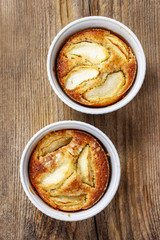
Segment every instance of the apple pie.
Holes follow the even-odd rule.
[[[40,140],[32,154],[29,164],[29,174],[31,182],[33,186],[41,198],[52,207],[57,210],[70,211],[76,211],[92,207],[102,196],[106,190],[109,180],[110,172],[109,161],[107,157],[107,153],[99,142],[92,136],[86,132],[75,130],[61,130],[49,133],[41,140]]]
[[[66,42],[60,51],[57,57],[56,70],[57,77],[63,89],[70,98],[79,103],[87,106],[98,107],[106,106],[115,103],[123,97],[132,85],[135,78],[137,65],[135,56],[129,46],[124,41],[114,34],[109,31],[101,29],[88,29],[71,36]]]

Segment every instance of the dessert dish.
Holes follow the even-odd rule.
[[[70,37],[59,52],[57,57],[56,70],[57,77],[65,93],[76,102],[86,106],[97,107],[101,107],[110,105],[116,102],[123,97],[132,85],[135,79],[137,66],[136,59],[130,47],[124,41],[114,34],[109,31],[102,29],[89,29],[77,33]]]
[[[52,207],[57,210],[70,211],[76,211],[92,207],[104,194],[108,185],[110,173],[109,167],[109,163],[107,158],[107,154],[101,144],[91,135],[83,131],[73,130],[60,130],[51,132],[41,139],[32,153],[29,163],[29,175],[31,183],[41,198]]]
[[[44,127],[37,132],[28,142],[25,147],[21,157],[20,168],[20,177],[22,185],[26,195],[35,207],[40,211],[50,217],[58,220],[65,221],[81,221],[89,218],[94,216],[100,212],[105,208],[106,208],[113,198],[114,197],[119,185],[121,172],[120,162],[118,154],[113,144],[109,138],[101,131],[97,128],[89,124],[83,122],[77,121],[59,121],[61,122],[56,122]],[[66,129],[72,129],[90,134],[92,136],[101,144],[103,143],[102,147],[104,148],[105,152],[108,152],[110,157],[108,158],[109,164],[109,181],[106,189],[102,197],[91,207],[87,209],[76,211],[69,211],[71,212],[55,209],[48,204],[41,198],[36,189],[31,182],[30,173],[32,169],[30,167],[31,159],[33,154],[41,140],[48,134],[52,132],[56,132],[60,130],[64,130]],[[37,164],[37,168],[40,167],[40,164]],[[33,165],[36,167],[35,162]]]

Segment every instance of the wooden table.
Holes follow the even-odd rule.
[[[158,63],[160,50],[160,30],[159,26],[160,4],[159,0],[122,0],[109,1],[95,0],[84,1],[76,0],[61,1],[23,0],[1,0],[1,31],[0,35],[1,41],[0,47],[1,51],[0,67],[1,79],[1,110],[0,114],[1,125],[1,147],[0,188],[1,192],[0,203],[1,207],[0,214],[0,240],[22,240],[51,239],[66,240],[75,239],[79,240],[98,239],[102,240],[111,239],[117,240],[121,239],[128,240],[135,239],[156,240],[160,239],[160,107],[160,72]],[[63,222],[52,219],[43,214],[33,206],[25,194],[20,181],[19,168],[21,154],[28,140],[40,129],[46,125],[61,120],[71,120],[83,121],[94,125],[106,133],[115,145],[120,157],[122,174],[119,189],[115,197],[106,209],[96,216],[81,222]],[[134,100],[125,107],[113,113],[98,116],[82,114],[69,108],[55,95],[48,80],[46,66],[47,54],[51,43],[57,33],[67,24],[76,19],[92,15],[98,15],[110,17],[120,21],[129,27],[137,36],[142,44],[146,55],[147,69],[145,80],[142,88]]]

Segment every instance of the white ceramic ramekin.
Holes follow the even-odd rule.
[[[47,60],[47,70],[50,83],[53,89],[60,99],[66,104],[72,108],[76,110],[84,113],[93,114],[103,114],[111,112],[117,110],[121,108],[130,102],[136,95],[140,89],[144,80],[146,69],[146,62],[144,52],[142,47],[139,41],[134,33],[127,27],[123,24],[113,19],[105,17],[97,16],[88,17],[82,18],[72,22],[62,29],[57,35],[54,39],[50,47]],[[58,82],[55,74],[53,71],[53,66],[55,69],[56,59],[57,55],[65,40],[70,36],[77,32],[89,28],[104,28],[112,31],[120,36],[126,40],[132,49],[136,57],[138,66],[136,78],[132,87],[126,96],[115,104],[109,106],[98,108],[93,108],[81,105],[75,102],[64,93],[60,86]]]
[[[105,208],[110,202],[114,196],[118,188],[119,183],[120,179],[120,163],[118,155],[116,150],[113,144],[107,136],[101,131],[95,127],[89,124],[77,121],[60,121],[62,122],[57,122],[49,125],[45,127],[35,134],[30,140],[26,146],[24,150],[21,158],[20,169],[20,174],[21,180],[24,190],[28,197],[31,201],[40,211],[49,216],[56,219],[64,221],[77,221],[86,219],[91,217],[97,214]],[[71,213],[60,211],[55,210],[48,205],[36,194],[31,185],[29,178],[28,169],[28,165],[31,154],[33,150],[39,141],[45,135],[49,132],[59,130],[61,129],[76,129],[85,131],[93,135],[102,142],[104,146],[110,154],[111,172],[111,176],[109,185],[105,193],[101,199],[92,207],[87,210],[83,210],[78,212]]]

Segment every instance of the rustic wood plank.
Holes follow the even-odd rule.
[[[97,0],[63,0],[59,1],[1,0],[0,17],[1,26],[0,31],[0,47],[1,55],[0,62],[1,68],[0,72],[1,76],[0,86],[1,106],[0,119],[1,125],[1,157],[0,180],[1,185],[0,234],[0,239],[4,240],[9,239],[30,239],[68,239],[122,239],[126,240],[135,239],[156,240],[160,239],[160,188],[159,184],[160,180],[160,83],[159,59],[160,45],[159,17],[160,13],[160,5],[158,0],[134,0],[115,0],[111,1]],[[66,223],[52,219],[44,215],[32,205],[26,196],[20,183],[19,168],[21,154],[26,144],[33,134],[46,125],[61,120],[71,120],[79,120],[93,124],[109,136],[115,145],[120,156],[122,171],[120,186],[114,199],[107,208],[95,217],[81,222]],[[147,61],[147,71],[145,81],[140,92],[132,102],[122,109],[110,114],[96,116],[79,113],[71,109],[60,101],[52,90],[47,77],[46,64],[48,49],[54,37],[65,25],[74,20],[88,15],[98,15],[110,17],[121,21],[134,31],[143,45]]]

